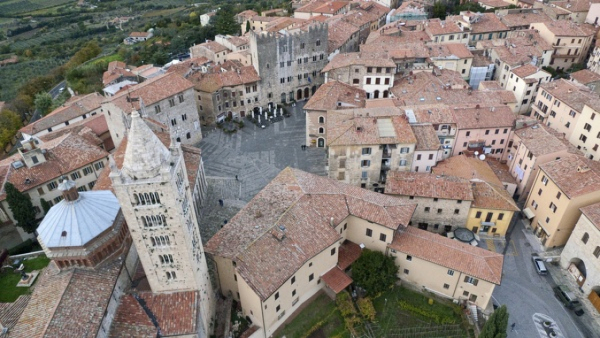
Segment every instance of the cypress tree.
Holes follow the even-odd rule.
[[[36,230],[37,226],[35,215],[35,211],[29,196],[22,193],[13,185],[10,182],[5,184],[6,199],[10,209],[17,224],[20,227],[27,233],[32,233]]]

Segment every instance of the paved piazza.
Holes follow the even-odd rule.
[[[234,215],[283,169],[289,166],[320,175],[325,175],[326,153],[323,148],[309,148],[302,150],[305,138],[305,120],[306,116],[302,110],[303,102],[295,107],[289,107],[292,116],[272,124],[268,124],[263,130],[244,119],[245,127],[233,134],[227,134],[220,130],[213,128],[203,130],[203,139],[198,145],[202,150],[202,155],[209,188],[206,205],[202,209],[202,217],[200,225],[204,242],[208,240],[220,227]],[[219,200],[223,200],[223,207],[219,205]]]

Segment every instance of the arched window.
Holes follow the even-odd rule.
[[[152,203],[150,197],[148,193],[144,193],[144,198],[146,202],[146,204],[150,204]]]
[[[165,236],[166,245],[170,245],[170,241],[169,236]]]
[[[143,194],[139,193],[141,194],[138,194],[139,204],[144,205],[146,204]]]
[[[325,120],[323,116],[320,116],[319,119],[319,123],[321,123],[321,124],[325,122]]]
[[[140,203],[140,201],[137,194],[133,194],[134,199],[134,203],[137,205],[141,204]]]
[[[172,278],[172,279],[176,279],[177,278],[176,275],[175,271],[173,271],[171,272]]]
[[[589,235],[586,231],[583,236],[582,239],[581,239],[584,244],[588,244],[587,243],[589,239]]]
[[[152,204],[156,204],[156,202],[155,197],[153,193],[150,193],[150,199]]]
[[[164,245],[162,246],[166,245],[166,241],[164,236],[160,236],[160,241],[161,245]]]
[[[157,243],[154,237],[150,237],[152,245],[152,246],[156,246],[157,244]]]
[[[148,226],[145,216],[141,216],[141,219],[144,227],[148,227]]]
[[[171,277],[171,273],[170,272],[166,272],[167,279],[169,280],[173,277]]]
[[[325,128],[321,127],[319,129],[319,134],[323,134],[324,133],[324,129]]]
[[[162,255],[159,255],[159,259],[162,265],[163,264],[165,263],[164,259]]]
[[[158,226],[158,221],[156,217],[157,216],[152,215],[154,216],[151,216],[152,223],[151,223],[153,227]]]
[[[175,262],[173,260],[173,256],[170,254],[169,253],[168,258],[170,263],[171,263]]]
[[[155,192],[154,195],[155,195],[156,203],[160,203],[159,204],[161,203],[160,200],[159,196],[157,192]]]

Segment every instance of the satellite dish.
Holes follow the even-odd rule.
[[[478,156],[479,154],[478,150],[477,152],[476,150],[474,153],[475,156]]]
[[[482,153],[479,157],[479,159],[483,161],[484,159],[485,161],[486,156],[483,154]]]

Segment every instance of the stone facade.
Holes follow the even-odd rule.
[[[110,177],[112,181],[114,190],[122,206],[122,211],[130,228],[132,238],[137,250],[153,293],[165,293],[198,290],[204,299],[200,304],[200,312],[202,331],[208,336],[214,311],[214,301],[212,288],[198,226],[198,220],[188,179],[188,175],[181,148],[175,141],[168,150],[134,110],[131,115],[132,121],[124,161],[121,170],[112,165]]]
[[[593,208],[600,209],[600,204],[596,204],[582,209],[583,213],[579,219],[574,229],[561,254],[560,264],[563,269],[567,269],[581,287],[586,296],[593,290],[597,292],[600,285],[600,276],[598,273],[600,270],[600,260],[598,260],[598,254],[600,251],[600,235],[599,224],[594,222],[600,221],[597,216],[598,212],[591,209]]]
[[[439,233],[451,231],[459,227],[465,227],[471,204],[471,201],[467,201],[414,196],[409,196],[393,195],[400,198],[410,200],[418,204],[411,220],[411,225],[421,229]]]
[[[269,102],[288,102],[306,99],[312,96],[323,82],[321,71],[327,63],[328,41],[328,26],[324,24],[310,26],[307,31],[289,32],[283,35],[271,33],[260,34],[250,33],[250,51],[252,55],[252,62],[262,81],[259,91],[259,100],[264,97]]]

